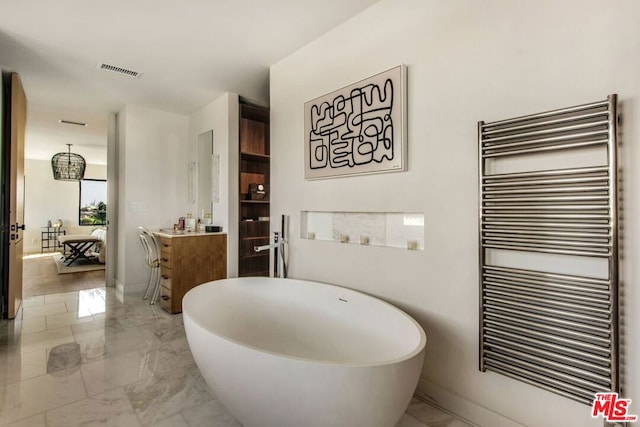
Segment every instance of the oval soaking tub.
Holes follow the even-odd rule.
[[[237,278],[206,283],[190,290],[183,299],[184,324],[189,345],[200,372],[217,397],[244,427],[257,427],[344,426],[394,427],[407,408],[417,384],[423,363],[426,338],[424,331],[417,322],[397,308],[376,298],[342,287],[300,280],[268,278]]]

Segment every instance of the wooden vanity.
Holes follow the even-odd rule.
[[[159,241],[161,254],[160,281],[161,285],[159,303],[161,307],[171,313],[182,313],[182,299],[187,292],[194,287],[213,280],[223,279],[227,277],[227,233],[190,232],[166,230],[160,230],[153,233]]]

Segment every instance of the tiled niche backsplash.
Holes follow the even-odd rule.
[[[402,248],[412,250],[424,250],[424,213],[372,212],[337,212],[301,211],[301,239],[335,241],[341,243]]]

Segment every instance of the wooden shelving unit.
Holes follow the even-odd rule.
[[[257,253],[252,249],[256,246],[268,244],[270,240],[269,231],[270,204],[269,200],[270,166],[269,119],[269,109],[249,104],[241,101],[240,106],[239,138],[240,164],[239,171],[240,193],[239,256],[239,276],[269,276],[270,251]],[[251,198],[250,189],[250,184],[263,184],[267,190],[267,194],[263,199],[257,200]]]

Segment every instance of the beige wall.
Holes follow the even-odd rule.
[[[618,93],[624,116],[621,155],[624,171],[624,326],[624,396],[634,400],[634,413],[640,413],[640,337],[634,329],[640,322],[640,274],[637,261],[640,255],[638,142],[640,89],[639,33],[640,3],[630,0],[604,2],[599,0],[529,1],[487,0],[383,0],[271,67],[272,218],[285,213],[291,215],[289,275],[347,286],[381,297],[406,310],[423,325],[428,337],[426,360],[419,389],[443,406],[484,426],[601,426],[603,420],[591,419],[589,407],[503,376],[478,371],[478,244],[477,211],[478,196],[477,121],[491,121],[604,99],[609,93]],[[304,180],[303,133],[303,103],[402,63],[408,66],[408,139],[409,168],[407,172],[313,181]],[[300,212],[304,210],[425,212],[425,251],[414,251],[340,244],[300,239]]]
[[[220,201],[214,205],[214,222],[232,235],[237,235],[237,153],[238,129],[238,95],[228,93],[193,113],[189,117],[135,105],[127,105],[118,115],[118,231],[118,254],[116,272],[116,284],[127,293],[139,291],[146,283],[148,272],[144,264],[144,254],[138,240],[138,226],[153,229],[172,226],[180,217],[190,213],[197,215],[197,202],[191,202],[189,187],[190,162],[196,160],[196,146],[198,134],[214,129],[214,151],[220,155]],[[237,239],[229,238],[229,276],[237,275]]]
[[[144,253],[138,237],[138,226],[150,229],[172,226],[180,216],[186,215],[190,207],[188,182],[190,151],[188,124],[187,116],[152,109],[135,105],[128,105],[118,114],[118,204],[118,262],[116,274],[116,285],[127,293],[144,289],[149,272],[144,263]]]
[[[224,232],[228,233],[227,273],[229,277],[237,277],[238,265],[238,248],[237,244],[238,226],[238,136],[238,94],[227,93],[191,114],[189,118],[189,140],[192,147],[192,159],[196,160],[196,146],[198,135],[213,129],[213,146],[214,153],[220,155],[219,188],[219,201],[213,205],[213,219],[214,225],[222,226]]]
[[[41,248],[41,227],[46,227],[48,219],[55,223],[58,218],[63,221],[64,228],[68,234],[86,232],[90,227],[78,227],[79,191],[79,182],[54,181],[50,161],[25,159],[25,223],[24,246],[25,253],[40,252]],[[85,173],[85,179],[107,179],[106,165],[98,165],[88,164]]]

